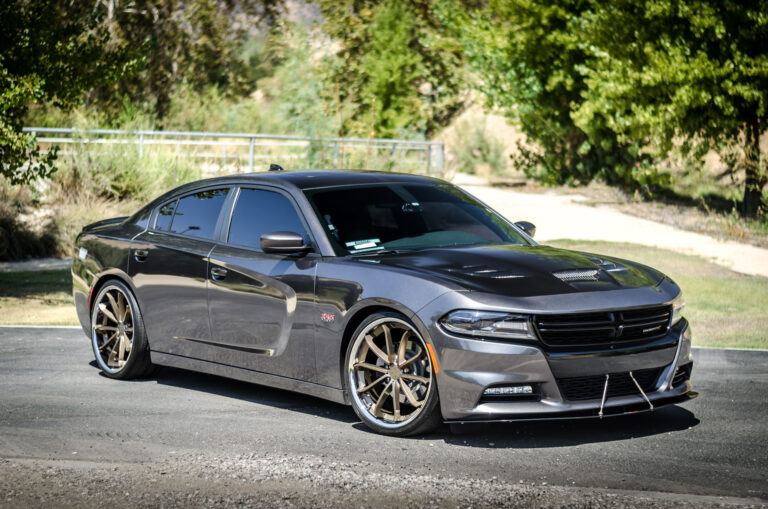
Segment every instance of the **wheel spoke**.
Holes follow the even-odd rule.
[[[424,377],[407,373],[402,373],[401,376],[402,378],[407,380],[416,381],[425,385],[429,383],[429,379]]]
[[[380,372],[381,373],[388,374],[388,370],[384,367],[373,364],[362,362],[358,362],[352,366],[356,369],[364,369],[372,371]]]
[[[406,398],[412,406],[417,407],[421,406],[423,402],[417,400],[417,399],[410,389],[407,383],[400,383],[402,391]]]
[[[106,292],[106,296],[109,301],[112,313],[112,315],[117,321],[116,317],[120,316],[120,312],[119,307],[115,299],[110,292]]]
[[[374,352],[374,354],[384,361],[384,362],[389,363],[388,357],[373,341],[373,336],[369,335],[365,335],[365,340],[370,349]]]
[[[117,300],[118,308],[116,311],[116,314],[123,323],[125,321],[126,313],[126,304],[124,295],[122,293],[118,292]]]
[[[388,395],[388,392],[393,382],[391,380],[388,385],[384,389],[380,395],[376,403],[372,409],[371,412],[375,417],[379,417],[381,413],[381,409]]]
[[[424,353],[424,350],[420,347],[416,354],[412,357],[400,363],[398,366],[400,369],[404,369],[408,367],[414,363],[421,358]]]
[[[383,331],[385,337],[385,341],[387,358],[386,360],[387,364],[392,364],[394,361],[394,348],[392,340],[392,336],[391,331],[388,325],[382,323],[381,327]]]
[[[118,338],[118,333],[116,332],[111,336],[103,343],[99,347],[99,351],[101,351],[105,349],[117,336]]]
[[[371,389],[382,381],[388,378],[387,375],[383,375],[378,378],[372,382],[365,386],[357,389],[357,393],[362,393],[366,392]]]
[[[394,413],[393,417],[395,422],[401,421],[400,403],[399,398],[400,400],[400,383],[396,381],[392,385],[392,396]]]
[[[115,323],[119,323],[117,319],[112,312],[111,312],[103,302],[98,304],[99,309],[102,313],[107,318]]]
[[[110,326],[102,324],[96,324],[93,329],[97,332],[110,332],[117,331],[117,327],[113,326]]]
[[[119,347],[119,351],[118,360],[123,360],[125,359],[126,347],[127,338],[126,338],[125,334],[121,334],[120,336]]]
[[[408,341],[408,338],[410,334],[410,330],[405,330],[401,338],[398,346],[397,359],[398,362],[402,363],[405,358],[407,345]]]

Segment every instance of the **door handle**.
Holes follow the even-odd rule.
[[[141,262],[145,261],[149,253],[149,251],[145,249],[138,249],[134,251],[134,256],[137,261]]]
[[[211,275],[212,279],[219,281],[225,279],[225,278],[227,274],[227,270],[221,267],[212,267],[210,273],[211,271]]]

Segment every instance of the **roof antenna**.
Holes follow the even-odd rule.
[[[270,163],[269,170],[271,172],[275,172],[284,171],[284,170],[280,165],[272,163],[271,165]]]

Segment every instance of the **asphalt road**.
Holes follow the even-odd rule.
[[[490,425],[455,434],[446,426],[431,435],[406,439],[387,438],[368,432],[348,407],[289,392],[173,369],[161,369],[155,378],[139,381],[115,381],[99,375],[86,337],[77,329],[0,328],[0,506],[34,505],[45,502],[57,505],[97,505],[105,491],[124,489],[120,483],[145,483],[138,505],[181,504],[180,494],[192,491],[203,497],[195,504],[224,506],[251,500],[247,505],[306,505],[318,496],[341,504],[345,493],[365,493],[365,483],[373,483],[385,499],[372,498],[367,505],[383,505],[420,496],[435,498],[437,505],[470,504],[526,503],[530,505],[614,505],[617,496],[628,505],[661,505],[766,504],[768,497],[768,352],[696,349],[693,383],[700,396],[694,401],[648,413],[600,420]],[[433,494],[409,487],[414,479],[445,491]],[[261,498],[242,499],[243,493],[258,485],[266,490]],[[485,493],[504,488],[507,499],[482,498]],[[167,492],[176,492],[175,499],[157,498]],[[127,505],[129,491],[116,493]],[[603,497],[595,504],[590,497]]]

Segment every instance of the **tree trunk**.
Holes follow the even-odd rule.
[[[743,201],[742,206],[742,216],[752,218],[757,217],[762,206],[762,191],[766,183],[766,175],[761,175],[760,158],[760,148],[759,143],[760,133],[759,124],[756,120],[747,126],[744,154],[746,177]]]

